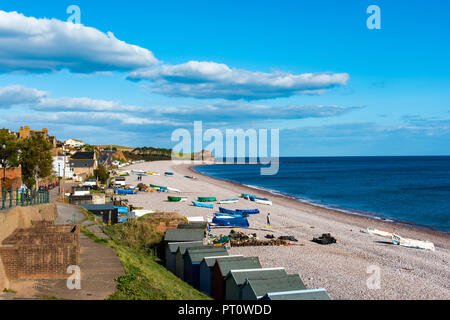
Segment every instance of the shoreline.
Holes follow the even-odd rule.
[[[215,164],[182,164],[191,173],[200,176],[205,179],[218,186],[223,186],[223,184],[227,184],[231,187],[235,187],[246,191],[240,193],[254,194],[263,197],[270,197],[273,202],[283,201],[283,204],[290,204],[292,208],[299,206],[303,206],[325,216],[328,215],[334,219],[338,219],[351,220],[352,223],[355,223],[362,228],[367,229],[363,227],[364,223],[373,225],[375,223],[380,226],[373,228],[387,229],[396,232],[396,230],[407,231],[427,235],[437,239],[436,243],[441,243],[446,247],[450,247],[447,243],[440,242],[444,240],[450,240],[450,232],[436,230],[429,227],[408,222],[396,221],[386,221],[381,218],[377,219],[375,214],[367,213],[367,216],[356,213],[351,213],[336,209],[330,208],[301,201],[287,195],[275,194],[267,190],[249,187],[249,186],[231,181],[213,177],[199,172],[194,169],[197,167]],[[273,201],[275,198],[278,201]],[[344,221],[348,223],[349,221]]]
[[[269,233],[275,237],[292,236],[298,240],[291,245],[285,246],[257,246],[231,247],[228,254],[259,258],[262,268],[283,267],[288,274],[298,274],[307,288],[325,288],[333,299],[355,300],[370,299],[382,300],[387,299],[450,299],[450,243],[448,235],[436,232],[355,215],[316,206],[231,182],[211,177],[195,171],[195,166],[213,163],[195,162],[158,161],[131,165],[126,169],[132,169],[159,172],[174,172],[174,176],[144,176],[141,183],[167,186],[179,190],[166,193],[153,192],[122,196],[135,206],[158,212],[174,212],[187,217],[201,217],[206,220],[212,219],[220,206],[233,210],[240,209],[260,209],[260,214],[249,216],[250,229],[240,228],[245,234],[256,234],[257,238],[264,239]],[[401,247],[392,243],[391,239],[371,235],[365,232],[367,228],[379,228],[393,231],[404,237],[432,241],[437,249],[433,251]],[[238,203],[222,205],[214,202],[214,209],[195,207],[190,202],[200,197],[213,196],[219,199],[237,198],[242,192],[263,196],[270,196],[273,205],[269,206],[242,199]],[[380,267],[381,286],[379,290],[369,289],[367,282],[373,266]],[[338,241],[330,245],[321,245],[311,241],[315,238],[329,232]],[[213,227],[210,234],[217,236],[229,234],[230,228]],[[189,198],[187,202],[169,202],[166,198],[171,195]],[[134,185],[139,182],[134,174],[126,177],[126,184]],[[270,212],[272,229],[265,228],[267,212]],[[185,176],[197,176],[195,180],[185,178]]]

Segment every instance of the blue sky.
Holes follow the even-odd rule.
[[[46,127],[60,139],[79,138],[91,144],[123,144],[133,146],[152,146],[171,147],[170,134],[177,128],[192,129],[194,120],[202,120],[206,128],[280,128],[280,153],[285,156],[398,155],[450,155],[450,63],[449,19],[450,1],[340,1],[33,1],[1,1],[0,13],[0,126],[16,130],[23,124],[37,128]],[[73,31],[65,26],[68,15],[65,8],[74,4],[80,6],[83,29]],[[381,10],[381,30],[369,30],[366,25],[368,5],[377,4]],[[49,23],[44,18],[61,21]]]

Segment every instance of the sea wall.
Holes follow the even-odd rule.
[[[56,204],[42,204],[44,205],[39,205],[27,207],[17,207],[4,214],[0,214],[0,243],[14,232],[17,228],[28,228],[32,227],[34,222],[44,220],[54,222],[58,215]],[[8,288],[10,284],[5,271],[3,262],[0,257],[0,292],[4,288]]]

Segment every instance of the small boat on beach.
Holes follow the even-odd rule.
[[[240,200],[238,199],[225,199],[227,200],[222,200],[217,203],[221,204],[227,204],[236,203]]]
[[[218,200],[214,197],[198,197],[197,201],[200,202],[215,202]]]
[[[217,216],[213,218],[211,222],[213,225],[231,227],[237,227],[248,228],[249,224],[247,218],[243,217],[222,216],[218,217]]]
[[[174,173],[172,172],[165,172],[165,176],[174,176]]]
[[[214,206],[209,204],[193,201],[192,200],[193,205],[197,207],[200,207],[213,209],[214,207]]]
[[[222,214],[237,216],[240,216],[247,215],[241,211],[239,211],[231,210],[220,207],[219,208],[219,212]]]
[[[247,199],[248,200],[252,200],[250,199],[256,197],[257,196],[246,194],[241,194],[241,198]]]
[[[227,217],[242,218],[246,218],[247,216],[248,215],[235,214],[219,213],[215,213],[215,216],[218,217]]]
[[[256,198],[255,197],[254,202],[261,204],[268,205],[272,206],[272,201],[268,200],[270,199],[262,198]]]
[[[171,202],[180,202],[187,201],[187,198],[183,197],[178,197],[168,196],[168,201]]]
[[[396,234],[392,234],[392,241],[394,244],[410,248],[414,248],[418,249],[435,251],[435,247],[433,243],[429,241],[424,241],[412,239],[404,238]]]
[[[236,211],[244,214],[250,215],[255,214],[259,214],[260,212],[260,210],[258,209],[236,209]]]
[[[368,233],[374,235],[390,238],[391,238],[394,233],[393,232],[380,229],[369,229],[368,227],[367,232]]]
[[[197,177],[191,176],[184,176],[185,178],[195,180],[196,178]]]
[[[179,190],[174,188],[168,187],[166,188],[170,191],[177,192],[182,192]]]

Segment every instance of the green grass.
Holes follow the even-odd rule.
[[[189,285],[177,277],[161,265],[161,260],[154,254],[160,243],[164,235],[156,231],[156,227],[161,222],[168,222],[173,220],[173,216],[166,219],[160,215],[149,215],[143,219],[113,226],[107,228],[107,233],[113,239],[109,240],[103,239],[83,226],[81,228],[81,232],[95,242],[107,245],[113,248],[116,252],[125,270],[125,274],[116,279],[118,285],[115,293],[108,298],[108,300],[210,300],[210,298]],[[87,216],[92,218],[88,212],[84,211]]]

